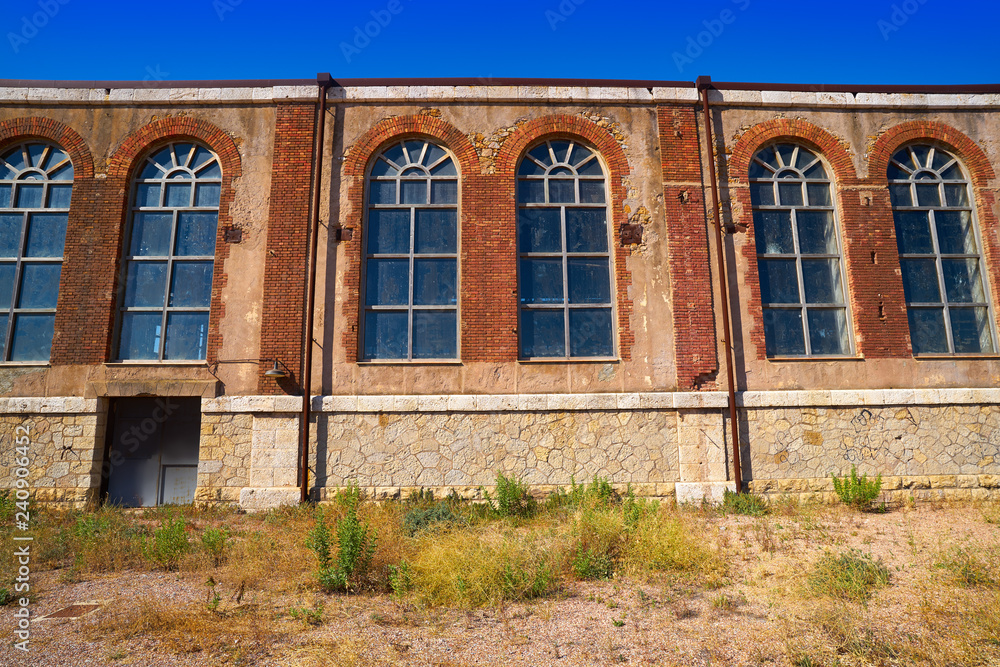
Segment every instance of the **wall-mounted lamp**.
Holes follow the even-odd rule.
[[[278,366],[278,361],[274,360],[272,369],[267,370],[264,374],[265,377],[276,379],[284,378],[288,377],[289,373]]]

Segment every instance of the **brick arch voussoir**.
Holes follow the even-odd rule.
[[[171,141],[188,139],[203,143],[219,156],[225,179],[231,181],[240,176],[242,169],[239,151],[232,137],[213,124],[203,120],[187,116],[158,119],[138,129],[128,136],[111,157],[108,164],[108,177],[127,179],[136,165],[139,157],[157,145]]]
[[[620,182],[620,178],[631,173],[628,161],[620,145],[609,132],[592,121],[579,116],[562,114],[530,120],[519,126],[514,134],[506,140],[499,150],[496,161],[496,170],[498,174],[513,176],[520,160],[527,148],[536,141],[544,137],[582,138],[598,150],[607,164],[616,183]]]
[[[868,164],[868,178],[881,182],[887,182],[887,171],[889,160],[899,147],[909,143],[922,140],[941,144],[957,155],[971,174],[973,184],[978,187],[985,186],[989,180],[995,178],[995,172],[988,158],[979,145],[962,132],[944,123],[933,121],[913,120],[894,126],[878,137],[870,152]]]
[[[731,181],[742,184],[749,183],[748,174],[750,163],[756,153],[766,145],[784,140],[804,145],[822,155],[833,170],[836,183],[855,181],[857,176],[853,161],[842,143],[833,134],[822,128],[806,121],[795,119],[773,119],[756,125],[742,135],[733,148],[729,161],[729,177]]]
[[[373,126],[353,145],[345,162],[344,173],[349,176],[364,176],[368,164],[375,155],[388,144],[405,138],[418,136],[430,138],[445,145],[457,158],[461,176],[481,173],[478,157],[468,137],[448,122],[437,117],[420,115],[409,115],[384,119]]]
[[[33,139],[50,141],[59,145],[70,157],[76,178],[94,178],[94,167],[92,155],[86,143],[76,131],[67,125],[53,119],[44,117],[22,117],[0,122],[0,151],[16,142]]]

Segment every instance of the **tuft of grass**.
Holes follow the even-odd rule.
[[[422,531],[435,528],[449,527],[461,522],[461,518],[455,514],[449,503],[441,501],[427,508],[416,507],[407,512],[403,520],[403,527],[406,534],[411,537]]]
[[[810,572],[807,580],[809,588],[814,594],[847,600],[865,604],[871,599],[875,591],[890,584],[892,575],[880,559],[876,560],[869,554],[852,549],[838,555],[827,552],[819,559]]]
[[[15,495],[9,490],[4,490],[0,492],[0,525],[6,526],[9,525],[17,510]]]
[[[176,571],[179,567],[181,558],[189,552],[191,547],[187,534],[184,519],[177,518],[164,521],[161,526],[154,530],[152,537],[143,541],[143,552],[146,558],[164,569],[168,571]]]
[[[701,534],[680,517],[679,512],[662,509],[648,514],[634,525],[622,552],[622,569],[626,574],[642,576],[657,572],[669,571],[692,574],[714,582],[720,581],[726,574],[726,564],[722,556],[707,545]]]
[[[120,508],[105,506],[95,512],[77,514],[73,523],[60,529],[53,539],[61,545],[60,552],[67,556],[76,570],[88,572],[115,572],[142,566],[144,562],[143,555],[148,533],[146,527],[133,522]]]
[[[1000,587],[997,574],[1000,569],[996,553],[970,547],[954,547],[948,551],[939,555],[934,564],[936,568],[943,569],[951,573],[959,584],[968,587],[982,586],[987,587]]]
[[[215,567],[221,566],[226,561],[226,553],[230,535],[228,529],[224,528],[207,528],[202,534],[200,539],[204,550],[210,557]]]
[[[881,491],[882,477],[880,473],[874,480],[870,480],[865,473],[858,478],[856,466],[852,465],[850,475],[842,479],[831,473],[835,493],[842,502],[860,511],[869,510]]]
[[[493,514],[499,517],[505,517],[526,519],[534,515],[537,510],[537,502],[528,490],[527,485],[512,477],[509,478],[499,472],[496,479],[495,498],[491,496],[485,488],[481,489],[486,502]]]
[[[743,515],[755,517],[763,516],[769,513],[770,510],[767,501],[764,497],[750,493],[740,493],[738,494],[725,489],[724,494],[722,509],[726,513]]]
[[[840,605],[825,604],[819,607],[814,615],[814,620],[832,641],[834,653],[838,655],[849,655],[861,661],[861,664],[880,665],[896,664],[903,652],[904,647],[898,643],[898,637],[893,636],[887,629],[864,618],[854,609]]]
[[[332,533],[323,515],[319,515],[315,526],[309,533],[305,545],[314,552],[319,563],[317,575],[321,589],[327,592],[356,590],[369,569],[377,546],[377,534],[370,530],[369,523],[363,523],[358,519],[357,505],[350,505],[347,514],[336,522],[336,535]],[[334,538],[338,544],[335,560],[331,553]]]

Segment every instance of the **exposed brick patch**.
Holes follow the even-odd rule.
[[[303,351],[302,331],[304,319],[308,262],[309,219],[316,111],[313,104],[282,104],[277,107],[271,181],[261,329],[260,357],[263,362],[276,358],[290,373],[290,377],[278,383],[262,374],[271,367],[269,363],[260,363],[257,389],[261,394],[300,393]]]
[[[510,304],[504,309],[495,308],[483,314],[487,327],[505,337],[517,327],[516,236],[516,168],[525,150],[534,142],[542,138],[565,138],[584,141],[600,152],[609,171],[608,186],[610,195],[612,236],[617,304],[619,358],[630,361],[635,337],[630,324],[633,305],[628,293],[633,278],[626,265],[629,249],[621,244],[620,229],[628,220],[624,204],[628,194],[625,180],[631,175],[631,168],[619,143],[609,130],[588,119],[577,115],[559,114],[530,120],[519,127],[500,147],[496,161],[496,174],[489,192],[484,193],[484,200],[492,213],[494,234],[501,237],[499,255],[491,250],[488,260],[490,276],[483,287],[488,290],[491,304]],[[518,355],[515,335],[513,339],[514,358]],[[511,348],[505,339],[504,350]]]
[[[714,288],[711,275],[711,262],[707,232],[706,206],[703,195],[700,151],[696,108],[689,106],[666,106],[657,108],[661,168],[664,184],[664,205],[667,235],[667,257],[669,266],[677,381],[678,389],[714,389],[718,366],[717,341],[713,302]]]
[[[81,136],[69,126],[53,119],[42,117],[23,117],[0,122],[0,152],[4,151],[8,145],[36,138],[56,143],[68,153],[73,165],[75,179],[94,177],[94,168],[92,154]]]

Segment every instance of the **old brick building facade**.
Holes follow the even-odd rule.
[[[1000,164],[1000,90],[984,88],[899,91],[650,82],[316,81],[143,85],[0,82],[0,280],[3,358],[0,362],[0,488],[15,486],[14,429],[26,425],[31,432],[29,488],[41,499],[80,504],[103,497],[126,504],[227,500],[257,508],[300,499],[302,437],[308,433],[308,493],[317,498],[350,481],[383,498],[421,487],[473,496],[503,471],[544,490],[599,475],[648,496],[700,499],[734,486],[734,439],[744,487],[767,493],[829,494],[829,474],[857,468],[884,475],[889,493],[1000,498],[1000,359],[997,338],[1000,273],[996,164]],[[719,263],[724,262],[728,301],[722,297]]]

